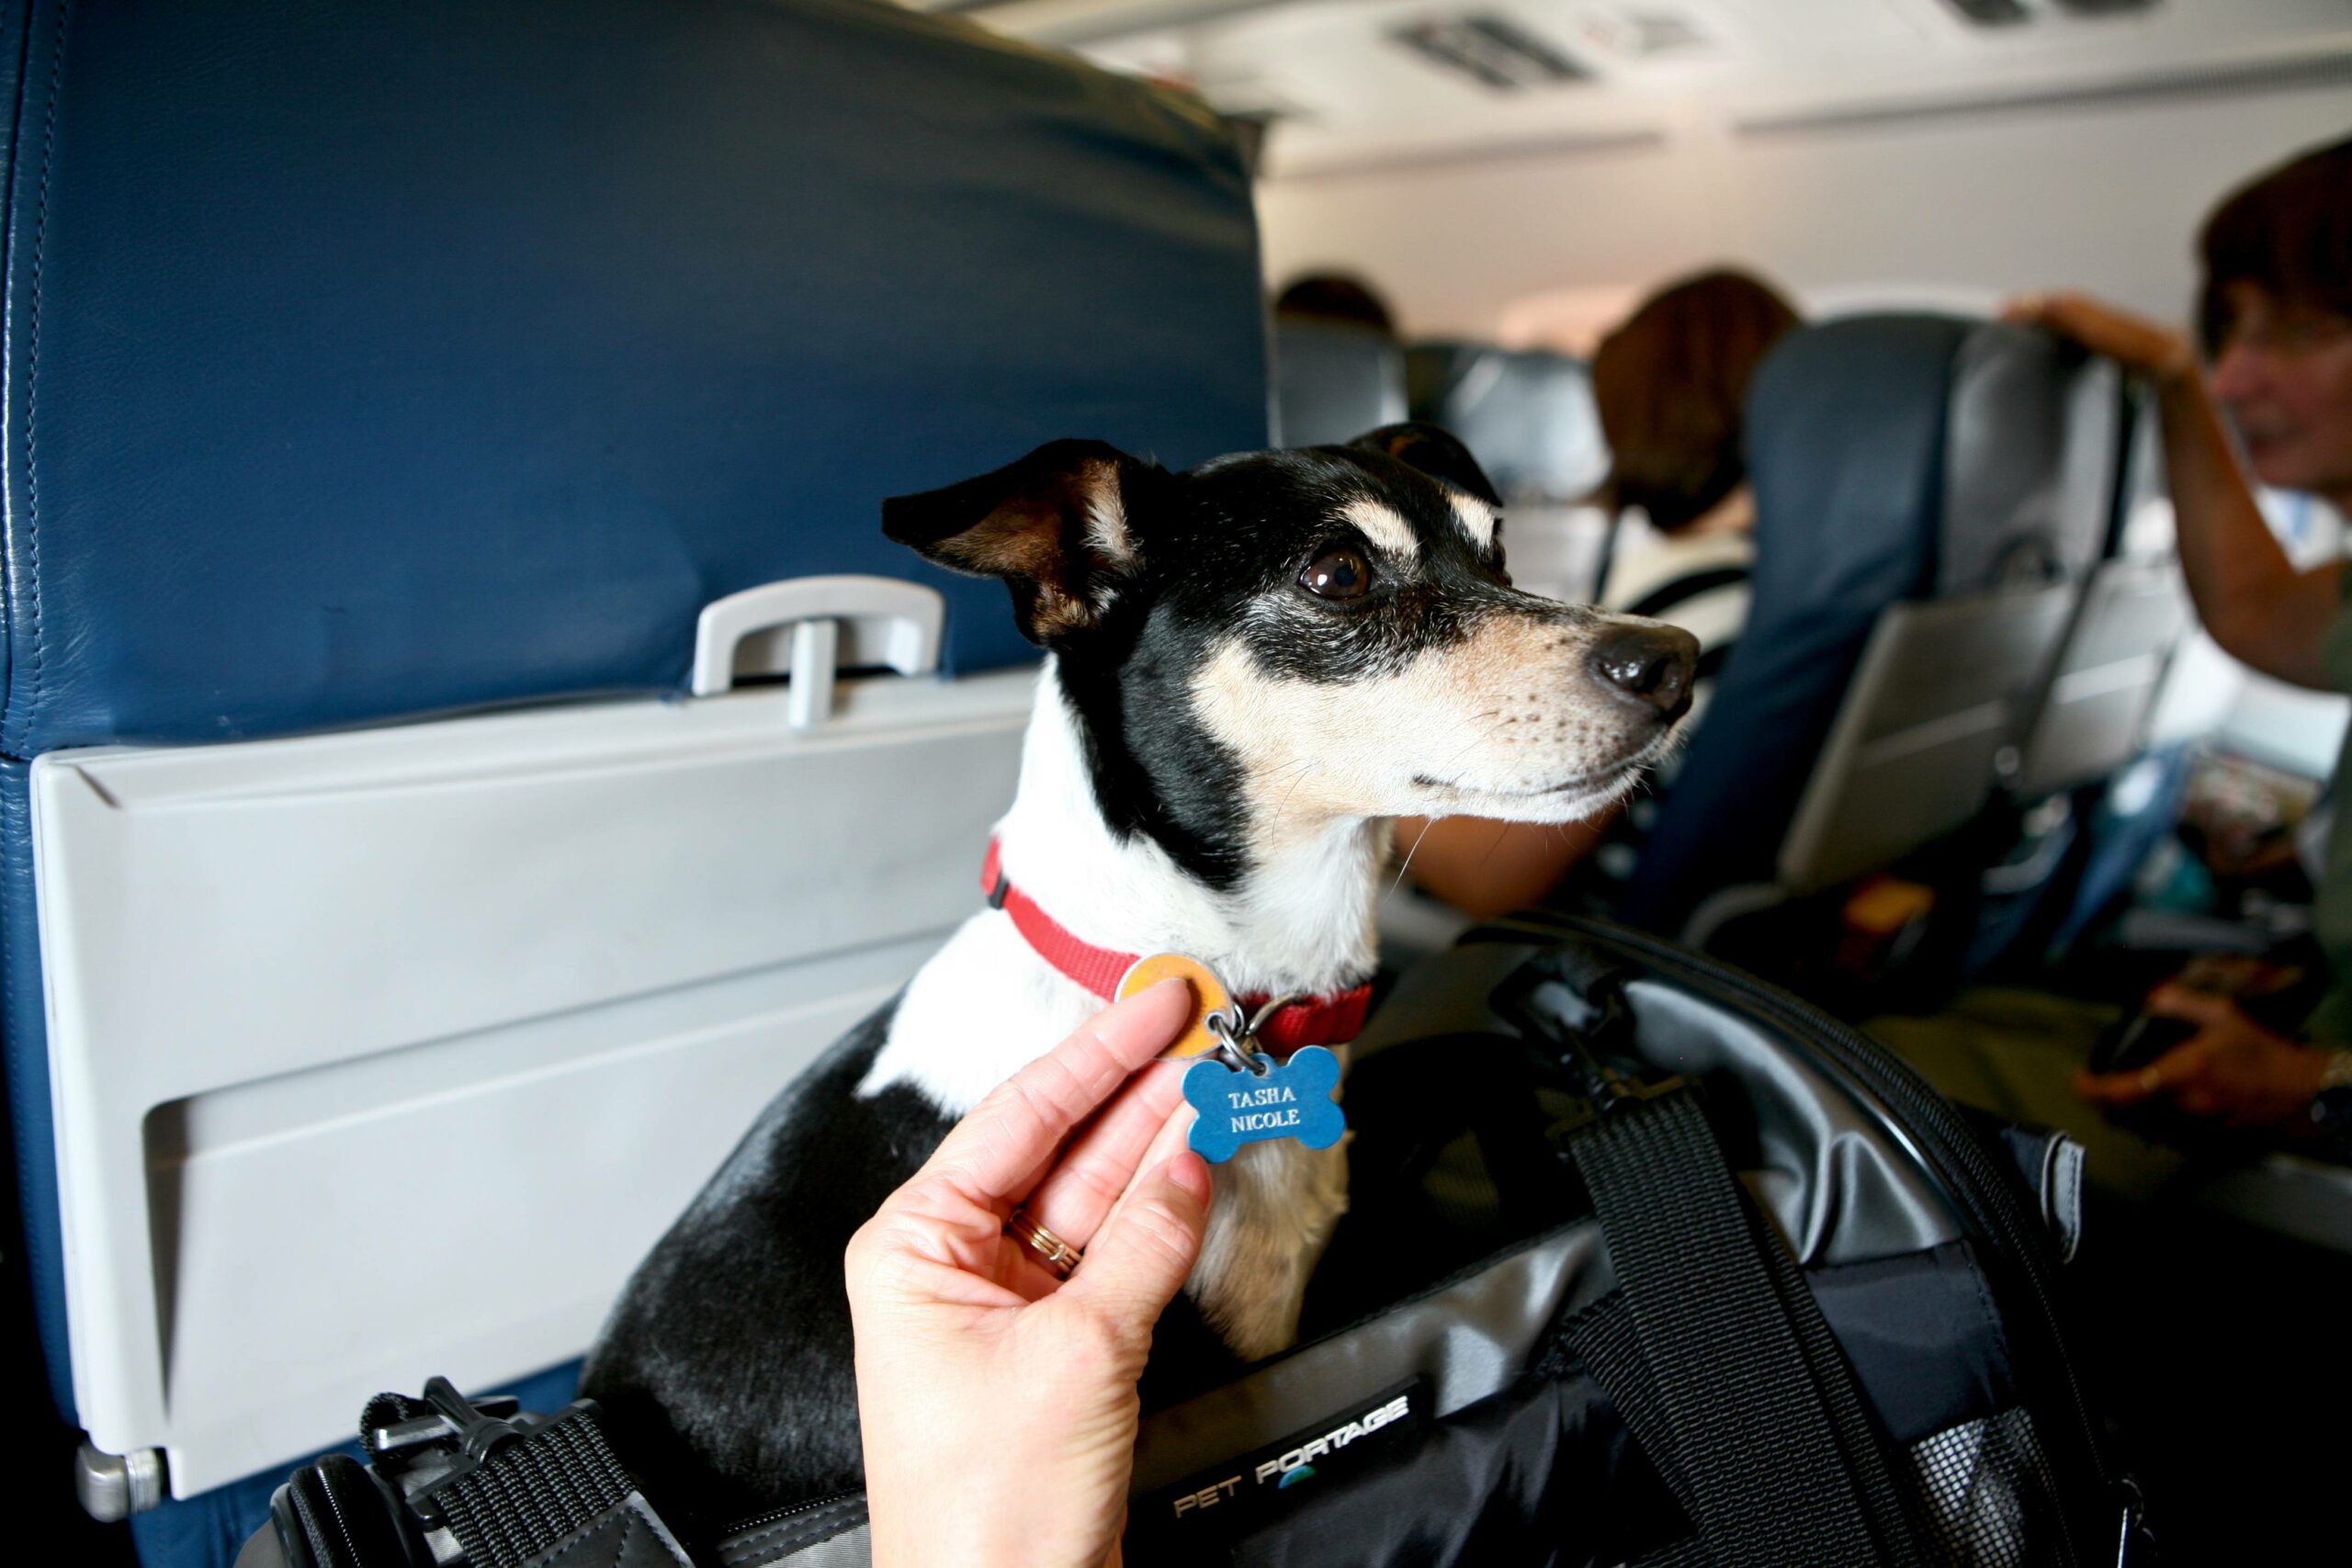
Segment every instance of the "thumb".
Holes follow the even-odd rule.
[[[2147,998],[2143,1005],[2144,1010],[2152,1014],[2177,1019],[2211,1028],[2226,1021],[2236,1009],[2228,998],[2183,985],[2176,981],[2162,985]]]
[[[1099,1314],[1122,1334],[1148,1341],[1152,1326],[1186,1279],[1200,1250],[1207,1220],[1211,1184],[1207,1167],[1198,1155],[1186,1148],[1135,1183],[1086,1249],[1084,1262],[1057,1295]]]

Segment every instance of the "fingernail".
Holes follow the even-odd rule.
[[[1211,1198],[1212,1181],[1206,1163],[1197,1153],[1188,1149],[1172,1157],[1166,1168],[1167,1179],[1188,1194],[1198,1203],[1205,1207]]]

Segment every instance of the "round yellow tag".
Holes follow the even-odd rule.
[[[1185,1032],[1159,1055],[1161,1060],[1176,1060],[1195,1057],[1214,1050],[1218,1043],[1206,1025],[1210,1015],[1228,1011],[1233,1004],[1227,990],[1204,964],[1179,953],[1155,953],[1139,958],[1123,976],[1116,988],[1116,998],[1124,999],[1164,979],[1174,977],[1186,981],[1193,998],[1193,1013]]]

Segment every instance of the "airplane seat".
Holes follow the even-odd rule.
[[[1407,353],[1408,393],[1413,417],[1439,423],[1464,440],[1495,484],[1506,505],[1505,547],[1513,581],[1522,589],[1561,599],[1589,600],[1595,591],[1607,520],[1584,501],[1607,478],[1610,458],[1584,362],[1545,351],[1510,351],[1472,343],[1442,341],[1414,344]]]
[[[1272,330],[1275,444],[1287,446],[1341,444],[1370,431],[1408,418],[1404,351],[1392,337],[1369,326],[1277,314]]]
[[[1627,919],[1706,945],[1741,916],[1837,886],[1946,838],[1975,820],[2013,761],[2018,722],[2047,669],[2086,575],[2104,547],[2114,493],[2120,392],[2116,369],[2028,328],[1924,314],[1839,319],[1792,333],[1760,365],[1747,394],[1747,463],[1757,499],[1757,558],[1749,620],[1672,791],[1666,796],[1621,912]],[[1770,969],[1775,955],[1742,953]]]
[[[25,1238],[0,1250],[34,1307],[55,1405],[86,1437],[80,1479],[89,1506],[131,1521],[150,1563],[225,1562],[275,1477],[340,1437],[367,1396],[435,1373],[490,1389],[576,1359],[622,1280],[780,1083],[897,987],[972,908],[987,828],[1010,799],[1034,670],[994,584],[946,577],[881,537],[878,499],[967,477],[1061,435],[1098,436],[1176,465],[1266,444],[1269,396],[1251,192],[1227,130],[1196,102],[941,18],[847,0],[597,0],[100,6],[38,0],[12,10],[6,310],[6,685],[0,746],[6,1094]]]
[[[2010,972],[2028,978],[2067,965],[2079,944],[2111,916],[2148,852],[2171,830],[2186,780],[2196,705],[2176,705],[2167,721],[2165,694],[2179,679],[2178,658],[2196,627],[2176,552],[2154,408],[2141,389],[2125,396],[2120,480],[2103,556],[2086,576],[2049,673],[2022,719],[2017,761],[2003,787],[2027,829],[2007,863],[1988,874],[1985,918],[1969,959],[1972,973]]]
[[[2193,620],[2172,541],[2168,505],[2162,505],[2162,455],[2154,444],[2154,411],[2136,398],[2125,400],[2120,444],[2120,479],[2099,557],[2086,571],[2049,682],[2027,719],[2018,762],[2007,787],[2020,801],[2042,798],[2114,775],[2143,750],[2172,654]]]

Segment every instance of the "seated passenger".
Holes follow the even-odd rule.
[[[1274,314],[1362,326],[1393,338],[1396,334],[1394,317],[1388,306],[1370,286],[1353,276],[1339,273],[1312,273],[1296,277],[1277,294],[1272,306]]]
[[[2199,242],[2204,274],[2198,330],[2211,367],[2200,376],[2198,352],[2182,333],[2076,293],[2019,299],[2010,314],[2067,334],[2141,372],[2154,388],[2183,572],[2199,615],[2220,647],[2254,669],[2305,687],[2352,694],[2352,610],[2344,604],[2348,577],[2341,561],[2298,572],[2262,518],[2222,422],[2225,410],[2255,477],[2267,486],[2313,494],[2352,517],[2352,140],[2308,152],[2239,189],[2209,218]],[[2196,1026],[2192,1038],[2131,1072],[2075,1076],[2076,1092],[2105,1108],[2153,1106],[2212,1123],[2302,1140],[2328,1133],[2338,1153],[2352,1150],[2352,830],[2339,813],[2315,900],[2315,923],[2333,987],[2294,1038],[2256,1024],[2233,1002],[2176,984],[2157,989],[2147,1009]]]
[[[2310,1307],[2341,1298],[2346,1261],[2339,1251],[2282,1244],[2287,1203],[2310,1206],[2298,1224],[2332,1223],[2325,1182],[2256,1185],[2253,1200],[2216,1200],[2192,1155],[2282,1145],[2352,1158],[2352,829],[2339,812],[2314,905],[2331,991],[2300,1028],[2265,1027],[2222,996],[2173,982],[2146,998],[2147,1011],[2182,1021],[2194,1032],[2148,1063],[2094,1076],[2083,1065],[2113,1012],[2026,991],[1973,993],[1939,1018],[1875,1020],[1868,1027],[1950,1095],[2009,1117],[2069,1127],[2087,1148],[2085,1174],[2098,1205],[2077,1278],[2094,1374],[2113,1391],[2120,1446],[2160,1509],[2168,1561],[2284,1561],[2307,1554],[2301,1505],[2338,1482],[2346,1451],[2339,1421],[2313,1420]],[[2204,277],[2198,332],[2208,366],[2183,334],[2075,293],[2019,299],[2009,313],[2064,333],[2137,370],[2154,389],[2184,576],[2199,615],[2221,647],[2254,668],[2304,686],[2352,693],[2352,615],[2341,561],[2299,572],[2259,515],[2222,420],[2225,411],[2256,479],[2352,510],[2352,141],[2307,153],[2236,191],[2208,219],[2199,242]],[[2148,1371],[2195,1362],[2217,1355],[2229,1373],[2210,1389]],[[2109,1128],[2086,1111],[2086,1099],[2126,1124]]]
[[[1592,364],[1593,391],[1613,466],[1601,495],[1623,531],[1635,525],[1641,536],[1606,572],[1598,601],[1605,608],[1667,620],[1695,634],[1702,649],[1686,733],[1702,719],[1713,675],[1726,660],[1747,618],[1755,510],[1742,456],[1742,408],[1749,377],[1770,347],[1800,321],[1796,310],[1771,287],[1746,273],[1723,268],[1679,281],[1654,296],[1601,342]],[[1632,867],[1672,770],[1671,761],[1622,809],[1568,827],[1514,825],[1470,818],[1399,820],[1398,843],[1419,886],[1474,917],[1487,918],[1538,902],[1582,862],[1594,900],[1606,904]]]

